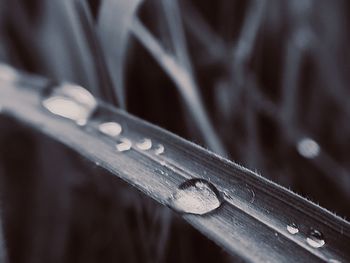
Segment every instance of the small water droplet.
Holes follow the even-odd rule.
[[[315,229],[312,229],[310,233],[306,240],[309,245],[314,248],[319,248],[325,245],[325,241],[321,232]]]
[[[139,141],[136,145],[138,149],[139,148],[141,150],[147,150],[151,149],[152,145],[152,141],[150,139],[147,138],[143,139],[140,143]]]
[[[122,152],[127,151],[131,149],[132,144],[130,140],[125,138],[121,138],[119,143],[115,145],[117,146],[116,147],[117,151]]]
[[[78,119],[76,122],[77,125],[80,126],[85,126],[87,123],[87,119],[83,118],[85,119]]]
[[[178,188],[173,194],[170,199],[170,203],[172,207],[176,210],[180,212],[201,215],[208,213],[218,208],[221,204],[220,196],[218,191],[214,185],[207,181],[202,179],[191,179],[181,184]]]
[[[47,110],[56,115],[67,118],[74,121],[79,125],[82,126],[86,124],[88,119],[95,109],[97,105],[96,99],[92,96],[90,92],[80,86],[68,83],[64,83],[59,86],[50,89],[45,91],[44,98],[42,102],[43,105]]]
[[[317,157],[320,153],[320,147],[318,143],[312,139],[310,138],[304,138],[300,140],[297,145],[297,149],[300,155],[301,155],[306,158],[310,158],[311,159]]]
[[[287,225],[287,230],[290,234],[294,235],[298,233],[299,231],[298,226],[294,223]]]
[[[163,145],[162,144],[158,144],[156,149],[155,150],[155,154],[158,155],[163,154],[165,149]]]
[[[116,122],[103,122],[105,123],[101,123],[98,128],[100,132],[108,136],[114,137],[118,136],[122,132],[122,128],[120,124]]]
[[[162,170],[157,168],[156,170],[155,168],[155,172],[160,173],[162,175],[168,175],[168,173]]]

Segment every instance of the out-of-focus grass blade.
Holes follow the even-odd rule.
[[[25,6],[20,0],[16,0],[8,3],[6,16],[3,18],[11,35],[6,35],[5,43],[7,43],[7,52],[13,51],[13,44],[20,44],[20,47],[15,47],[16,52],[25,52],[21,58],[24,64],[31,62],[32,69],[45,75],[55,79],[65,79],[79,83],[90,89],[94,94],[99,95],[98,86],[98,80],[95,73],[95,63],[90,50],[89,44],[75,8],[74,1],[67,0],[57,1],[43,0],[38,7],[38,17],[32,18]],[[7,54],[11,58],[17,58],[16,54]],[[13,37],[17,39],[10,39]]]
[[[98,24],[97,28],[100,39],[107,62],[110,74],[114,84],[118,98],[118,102],[121,108],[126,109],[126,103],[124,83],[124,70],[123,72],[125,55],[127,50],[127,45],[129,33],[129,28],[136,11],[142,0],[130,0],[126,1],[120,0],[104,0],[102,3],[98,18]]]
[[[80,21],[92,55],[94,59],[95,66],[96,72],[96,76],[98,80],[98,89],[99,97],[103,100],[114,105],[118,105],[114,87],[109,72],[105,57],[97,34],[95,25],[94,20],[85,0],[76,0],[76,11]]]
[[[175,84],[179,91],[179,92],[183,99],[188,110],[198,127],[206,143],[210,149],[219,154],[226,156],[226,151],[213,126],[209,119],[200,96],[195,82],[190,70],[184,65],[180,64],[176,57],[166,52],[157,40],[142,23],[139,19],[135,18],[131,27],[131,29],[134,35],[150,53],[153,57],[161,66]],[[182,49],[178,47],[178,49]]]
[[[99,163],[101,167],[108,170],[161,203],[179,210],[180,199],[187,196],[180,192],[195,179],[200,179],[199,184],[194,186],[204,190],[202,181],[211,184],[215,192],[215,202],[206,203],[205,199],[203,209],[214,204],[217,208],[200,215],[187,210],[193,200],[202,202],[203,199],[190,195],[191,202],[184,204],[183,217],[196,228],[232,253],[249,262],[348,262],[350,258],[349,244],[350,240],[350,224],[332,213],[244,168],[213,154],[170,133],[100,102],[97,110],[99,114],[88,119],[85,127],[78,126],[72,121],[58,117],[42,107],[42,87],[35,87],[36,80],[15,82],[10,79],[0,85],[0,103],[3,107],[3,113],[25,123],[29,126],[46,134],[70,147],[94,163]],[[123,129],[123,141],[119,138],[103,136],[97,128],[107,115],[110,121],[114,121],[120,124]],[[180,196],[179,203],[174,204],[175,196]],[[160,144],[164,146],[160,154],[157,150]],[[115,146],[123,142],[122,149]],[[23,88],[30,84],[31,88]],[[130,143],[126,144],[125,138]]]

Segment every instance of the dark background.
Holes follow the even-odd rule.
[[[343,217],[350,217],[350,154],[349,51],[349,1],[332,0],[252,1],[237,0],[203,1],[179,1],[179,13],[158,1],[146,1],[128,17],[117,16],[119,9],[111,9],[109,14],[100,12],[107,1],[29,1],[0,1],[0,60],[23,70],[60,80],[69,80],[79,83],[101,98],[132,113],[206,147],[212,148],[210,138],[204,136],[208,131],[199,125],[193,112],[198,108],[186,91],[174,83],[173,79],[135,34],[129,32],[128,28],[135,14],[155,37],[167,54],[179,61],[176,54],[176,46],[181,46],[179,38],[172,39],[170,25],[183,31],[187,51],[181,48],[180,53],[187,54],[198,90],[198,99],[205,110],[205,114],[221,143],[226,157],[253,170],[274,181],[285,186]],[[13,162],[26,162],[34,174],[35,169],[30,158],[36,158],[37,163],[50,162],[34,150],[38,142],[25,141],[30,144],[25,150],[6,140],[6,147],[0,147],[3,165],[9,165]],[[19,177],[8,183],[5,193],[11,192],[11,198],[6,196],[4,202],[17,209],[17,195],[29,197],[21,213],[28,216],[32,209],[31,198],[37,198],[38,189]],[[297,146],[306,137],[317,142],[321,150],[315,158],[307,158],[298,153]],[[91,212],[82,207],[97,199],[90,195],[98,181],[89,182],[88,190],[78,190],[77,205],[82,208],[81,215]],[[106,33],[99,26],[102,14],[107,17],[111,30]],[[59,184],[45,172],[40,172],[45,180],[39,184]],[[122,94],[118,90],[114,76],[118,76],[121,71],[123,79]],[[63,174],[71,166],[63,160],[60,166]],[[180,20],[171,20],[167,14],[180,14]],[[54,198],[64,195],[64,190],[58,188]],[[97,202],[92,211],[105,209]],[[23,238],[13,234],[14,244]],[[120,51],[124,56],[122,63],[118,64]],[[25,185],[26,192],[17,186],[20,182]],[[33,227],[29,220],[22,229]],[[118,200],[107,195],[104,200]],[[4,152],[9,147],[13,155]],[[109,190],[99,189],[101,195]],[[26,136],[21,134],[18,138],[25,140]],[[44,207],[50,205],[37,200]],[[95,173],[91,171],[88,175],[94,178]],[[189,66],[182,65],[189,73]],[[90,192],[86,197],[81,191]],[[107,60],[114,62],[108,65]]]

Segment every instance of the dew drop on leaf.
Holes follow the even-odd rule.
[[[306,158],[312,159],[316,157],[320,154],[320,147],[318,143],[312,139],[310,138],[304,138],[300,140],[297,145],[297,149],[300,155],[301,155]]]
[[[187,213],[201,215],[208,213],[218,208],[221,204],[220,196],[218,191],[214,185],[207,181],[202,179],[190,179],[180,185],[176,191],[172,195],[170,199],[170,205],[176,210],[183,213]]]
[[[155,154],[158,155],[162,155],[160,154],[164,153],[165,148],[164,147],[162,144],[158,144],[155,150]]]
[[[116,144],[116,148],[118,152],[122,152],[127,151],[131,149],[132,144],[130,140],[125,138],[122,138],[118,144]]]
[[[306,240],[308,244],[309,245],[314,248],[319,248],[324,246],[325,245],[325,241],[322,233],[319,231],[315,229],[313,229],[309,234],[309,235]]]
[[[298,226],[294,223],[287,225],[287,230],[290,234],[294,235],[298,233],[299,231]]]
[[[89,91],[80,86],[68,83],[64,83],[60,85],[45,91],[43,95],[42,105],[51,113],[74,121],[79,125],[85,125],[88,119],[95,109],[97,105],[96,101]]]
[[[137,148],[139,148],[141,150],[147,150],[151,149],[152,145],[152,141],[150,139],[146,138],[136,144]]]
[[[120,124],[116,122],[103,122],[105,123],[101,123],[98,128],[100,132],[106,135],[111,137],[115,137],[121,134],[122,130],[122,128]]]

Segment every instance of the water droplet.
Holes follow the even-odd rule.
[[[334,259],[329,259],[328,262],[331,263],[341,263],[341,261]]]
[[[119,135],[122,131],[122,128],[120,124],[116,122],[103,122],[105,123],[101,123],[98,128],[100,132],[108,136],[115,137]]]
[[[67,118],[74,121],[81,126],[86,124],[87,120],[96,108],[97,103],[94,97],[85,89],[77,85],[72,84],[68,83],[64,83],[61,85],[45,91],[49,94],[45,94],[42,103],[45,108],[52,113],[59,116]]]
[[[297,149],[300,155],[301,155],[306,158],[310,158],[311,159],[317,157],[320,153],[320,147],[318,143],[312,139],[310,138],[304,138],[300,140],[297,145]]]
[[[155,148],[155,153],[156,155],[160,155],[160,154],[164,153],[165,148],[164,147],[162,144],[158,144],[156,150]]]
[[[122,152],[127,151],[131,149],[132,144],[130,140],[125,138],[121,138],[119,143],[115,145],[117,146],[116,147],[117,151]]]
[[[298,226],[294,223],[287,225],[287,230],[290,234],[294,235],[298,233],[299,231]]]
[[[149,139],[146,138],[144,139],[140,142],[136,144],[137,148],[139,148],[141,150],[147,150],[151,149],[152,145],[152,141]]]
[[[205,180],[201,179],[191,179],[181,184],[178,188],[173,194],[170,199],[170,203],[173,208],[179,212],[195,214],[201,215],[212,211],[218,208],[221,204],[220,196],[218,190],[209,182]]]
[[[7,81],[12,82],[16,80],[18,76],[17,72],[12,68],[11,67],[6,65],[2,63],[0,63],[0,79],[4,81]]]
[[[325,241],[321,232],[317,230],[313,229],[310,233],[306,240],[309,245],[314,248],[319,248],[325,245]]]
[[[156,170],[155,168],[155,172],[160,173],[162,175],[168,175],[168,173],[162,170],[157,168]]]

